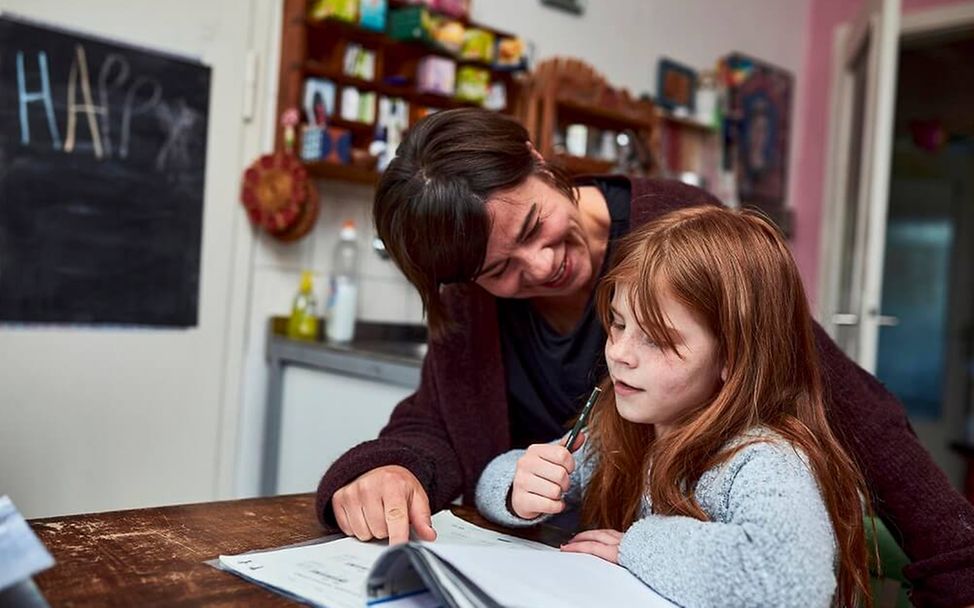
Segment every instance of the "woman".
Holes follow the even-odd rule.
[[[472,504],[477,480],[488,462],[503,451],[559,438],[602,371],[601,353],[605,338],[592,303],[593,290],[611,255],[613,241],[630,230],[677,208],[720,203],[700,189],[669,181],[607,177],[572,183],[536,154],[523,127],[497,114],[471,108],[435,113],[411,129],[379,184],[373,209],[377,230],[394,260],[423,298],[432,335],[418,391],[398,405],[378,439],[358,445],[334,463],[319,484],[317,512],[323,524],[363,539],[388,537],[392,543],[406,541],[411,528],[420,539],[435,539],[429,516],[459,496]],[[846,358],[818,326],[816,338],[828,395],[830,423],[865,475],[877,509],[913,561],[906,571],[914,586],[912,598],[918,605],[955,606],[974,604],[974,509],[953,489],[914,436],[901,406],[877,381]]]

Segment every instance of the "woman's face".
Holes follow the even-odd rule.
[[[713,398],[720,384],[723,374],[715,335],[686,307],[666,293],[660,293],[661,312],[668,325],[679,354],[656,344],[640,328],[630,307],[627,286],[618,285],[611,303],[611,324],[605,348],[605,355],[616,398],[616,407],[620,415],[630,422],[655,425],[657,437],[665,435],[684,417]]]
[[[587,287],[593,275],[593,267],[590,240],[583,226],[581,214],[577,206],[561,192],[536,176],[531,176],[518,187],[497,193],[488,199],[486,206],[492,220],[484,268],[475,282],[496,297],[513,298],[527,298],[571,295]]]

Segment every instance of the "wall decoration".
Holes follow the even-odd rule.
[[[657,82],[657,104],[671,111],[685,111],[692,114],[695,108],[695,100],[697,84],[697,72],[691,68],[667,58],[661,58],[658,65]]]
[[[197,324],[211,70],[197,61],[4,15],[0,20],[0,299],[0,322],[23,323],[191,327]]]
[[[743,205],[755,204],[774,216],[784,210],[785,203],[793,81],[791,73],[783,69],[740,54],[732,54],[726,58],[729,115],[736,120],[736,151],[739,200]]]

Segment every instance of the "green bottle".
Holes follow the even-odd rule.
[[[288,323],[287,334],[291,339],[318,340],[319,320],[316,314],[316,299],[313,292],[313,274],[309,271],[303,271],[301,275],[299,291],[294,297],[292,309]]]

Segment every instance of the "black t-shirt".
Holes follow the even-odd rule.
[[[507,391],[513,447],[525,447],[532,443],[548,442],[564,434],[594,386],[605,373],[603,350],[606,337],[595,310],[593,294],[588,301],[582,318],[568,334],[557,334],[526,299],[498,299],[498,316]],[[621,178],[597,178],[590,183],[599,188],[607,202],[610,219],[609,242],[599,274],[600,279],[607,270],[616,239],[628,231],[629,225],[631,190],[628,180]]]

